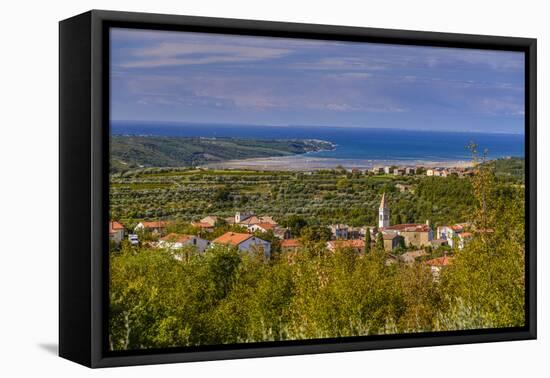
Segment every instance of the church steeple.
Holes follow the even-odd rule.
[[[387,206],[385,200],[385,191],[382,196],[382,197],[379,209],[383,209],[387,208]]]
[[[382,196],[382,197],[379,209],[379,228],[389,227],[389,221],[390,211],[387,205],[385,198],[385,191]]]

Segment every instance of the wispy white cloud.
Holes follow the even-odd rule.
[[[270,48],[251,46],[240,46],[216,44],[176,43],[177,42],[163,42],[151,46],[140,48],[130,49],[127,60],[119,64],[119,67],[126,68],[152,68],[157,67],[199,64],[222,63],[255,61],[280,58],[292,52],[292,50],[279,48]]]
[[[500,115],[511,116],[524,116],[525,112],[523,106],[523,104],[518,102],[517,98],[509,97],[487,97],[485,98],[481,98],[477,101],[476,108],[478,108],[480,112],[485,113],[489,115],[496,116]]]
[[[386,66],[382,63],[377,61],[375,59],[364,57],[330,57],[328,58],[322,58],[315,61],[309,61],[297,62],[289,65],[289,68],[303,70],[312,70],[353,71],[357,70],[370,71],[386,70]]]
[[[524,58],[523,53],[517,52],[507,52],[486,50],[466,49],[450,49],[438,48],[427,52],[426,56],[423,58],[427,65],[432,68],[450,66],[456,67],[457,64],[463,64],[481,67],[487,67],[495,71],[518,71],[523,69],[524,65]]]
[[[334,73],[328,74],[323,76],[323,78],[337,80],[364,80],[369,79],[373,77],[373,74],[368,72],[340,72],[338,73]]]

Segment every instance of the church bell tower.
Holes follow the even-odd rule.
[[[379,209],[379,228],[382,228],[387,227],[391,224],[389,224],[390,211],[385,200],[385,193],[383,193]]]

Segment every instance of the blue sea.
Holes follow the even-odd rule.
[[[262,139],[319,139],[332,142],[337,148],[331,151],[323,151],[307,154],[313,157],[336,159],[387,160],[411,161],[418,160],[441,161],[469,160],[471,155],[467,147],[470,142],[475,142],[481,151],[487,149],[490,159],[510,156],[524,157],[524,135],[516,134],[501,134],[489,133],[426,131],[345,127],[281,126],[222,125],[216,124],[180,124],[116,121],[111,124],[112,135],[143,135],[197,137],[228,137]]]

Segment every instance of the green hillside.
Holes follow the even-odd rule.
[[[525,159],[518,157],[510,157],[508,158],[502,158],[490,161],[486,163],[493,168],[496,176],[502,179],[514,182],[520,181],[524,181],[525,175]]]
[[[140,167],[191,167],[207,163],[239,159],[290,155],[335,148],[330,142],[315,140],[267,140],[228,138],[176,137],[144,136],[112,136],[111,141],[111,172],[117,172]]]

